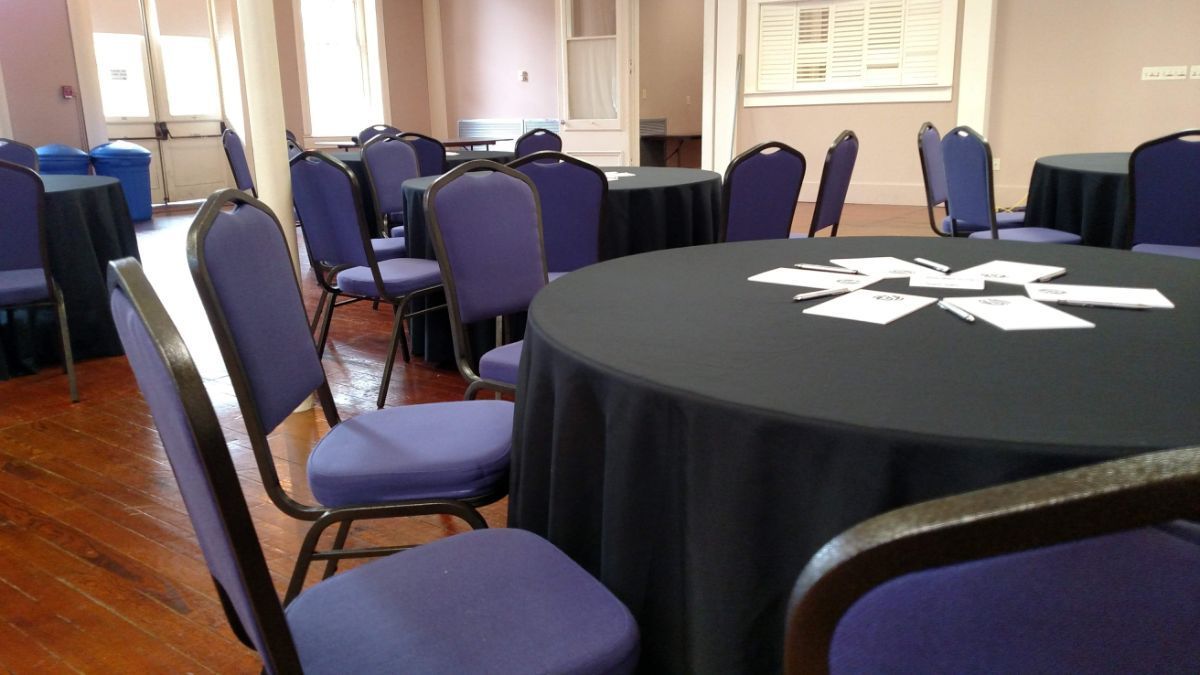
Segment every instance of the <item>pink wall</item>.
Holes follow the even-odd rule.
[[[391,113],[389,123],[403,130],[427,133],[431,131],[426,67],[426,59],[422,5],[422,0],[389,0],[383,4],[385,45]]]
[[[85,142],[82,108],[78,97],[74,100],[64,100],[60,94],[60,87],[67,84],[79,91],[65,0],[0,0],[0,61],[2,65],[14,137],[18,140],[35,146],[54,143],[82,146]]]
[[[640,3],[639,28],[639,46],[640,86],[642,90],[640,105],[640,118],[667,118],[668,131],[674,133],[693,133],[700,130],[702,111],[703,13],[698,9],[696,0],[645,0]]]
[[[458,119],[489,118],[557,118],[557,61],[555,23],[555,0],[442,0],[441,9],[447,116],[450,130],[454,130]],[[529,71],[529,82],[518,82],[518,72]]]
[[[277,47],[278,48],[286,128],[301,136],[304,134],[302,104],[300,90],[301,85],[299,72],[295,22],[292,0],[274,0],[274,7]]]

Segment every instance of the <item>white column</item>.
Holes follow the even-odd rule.
[[[0,64],[0,137],[12,138],[13,134],[4,81],[2,64]]]
[[[990,93],[992,77],[992,61],[995,37],[996,0],[963,0],[962,34],[959,71],[957,76],[958,86],[957,125],[968,125],[986,137],[987,131]]]
[[[443,59],[442,28],[440,13],[440,0],[423,0],[422,7],[427,69],[427,85],[430,113],[431,135],[437,138],[449,138],[446,105],[446,96]]]
[[[287,152],[285,123],[280,70],[275,30],[273,3],[260,0],[237,0],[237,33],[242,59],[247,123],[253,140],[249,147],[255,168],[256,186],[260,200],[266,203],[281,220],[294,262],[298,260],[294,226],[290,226],[292,222],[292,196]]]
[[[99,77],[97,73],[91,16],[88,0],[67,0],[67,6],[79,87],[77,94],[80,102],[84,125],[84,136],[83,141],[85,150],[98,146],[108,141],[107,124],[104,114],[100,91]]]
[[[741,107],[742,67],[742,10],[740,0],[704,0],[704,33],[702,125],[702,167],[722,173],[734,155],[737,117]]]

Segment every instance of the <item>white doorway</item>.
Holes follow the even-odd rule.
[[[212,11],[209,0],[95,0],[90,4],[97,72],[109,139],[124,139],[151,150],[151,199],[156,204],[202,199],[215,190],[230,184],[228,167],[220,140],[222,105],[213,32]]]

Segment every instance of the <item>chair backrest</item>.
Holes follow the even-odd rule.
[[[212,194],[197,215],[188,235],[188,258],[191,271],[243,409],[246,424],[253,437],[260,429],[264,437],[326,381],[308,325],[305,310],[283,232],[276,215],[264,204],[232,189]]]
[[[809,236],[815,236],[819,230],[832,226],[831,235],[836,237],[860,143],[852,130],[844,130],[835,140],[828,149],[823,168]]]
[[[300,672],[297,653],[263,555],[229,451],[201,378],[184,343],[136,260],[128,258],[109,263],[110,308],[122,344],[144,398],[150,409],[208,567],[234,633],[259,652],[267,673]]]
[[[290,160],[294,207],[300,221],[310,259],[315,269],[342,267],[375,266],[361,207],[361,193],[355,176],[344,164],[321,152],[305,151]]]
[[[440,175],[446,172],[447,167],[445,146],[439,140],[419,133],[408,132],[396,135],[402,140],[409,142],[416,152],[421,176]]]
[[[44,185],[39,175],[28,167],[0,160],[0,214],[4,214],[0,221],[0,271],[24,269],[42,269],[49,273],[44,227]]]
[[[1189,129],[1146,142],[1137,147],[1131,155],[1129,165],[1131,204],[1134,244],[1145,243],[1187,246],[1200,246],[1200,129]]]
[[[243,145],[239,135],[231,129],[226,129],[222,134],[222,144],[235,180],[235,187],[257,197],[256,190]]]
[[[996,232],[991,149],[986,140],[971,127],[961,126],[953,129],[942,138],[941,146],[947,184],[947,208],[951,220],[977,224],[989,224],[995,238]]]
[[[536,187],[539,200],[546,262],[549,272],[567,272],[598,262],[600,243],[607,214],[608,182],[602,170],[582,160],[557,152],[544,151],[522,157],[510,163],[510,167],[528,176]]]
[[[720,241],[741,241],[788,238],[799,194],[806,170],[806,161],[802,153],[784,143],[772,141],[757,145],[747,150],[734,159],[726,169],[723,185],[723,208]]]
[[[917,140],[918,153],[923,177],[929,222],[932,230],[938,235],[946,235],[939,226],[940,219],[936,214],[937,207],[945,204],[947,200],[946,174],[942,156],[940,135],[936,127],[931,122],[925,122],[919,129]]]
[[[514,148],[516,158],[520,158],[533,153],[543,151],[562,152],[562,138],[553,132],[543,128],[536,128],[525,133],[516,140]]]
[[[434,183],[425,194],[425,205],[428,221],[444,281],[449,309],[456,328],[455,345],[459,344],[458,328],[463,324],[524,311],[534,296],[548,282],[543,248],[540,210],[536,187],[527,176],[511,168],[485,160],[476,160],[461,165]]]
[[[365,144],[362,153],[362,160],[367,174],[369,186],[377,213],[375,215],[381,223],[386,215],[392,224],[399,224],[402,220],[396,220],[392,214],[403,214],[405,205],[402,187],[403,182],[421,175],[416,151],[411,144],[392,135],[385,134],[377,136]],[[380,226],[379,231],[385,230]]]
[[[29,145],[13,140],[5,138],[0,138],[0,161],[5,161],[17,164],[26,167],[35,171],[39,170],[39,159],[35,148]]]
[[[396,135],[400,133],[400,130],[392,126],[384,124],[375,124],[364,129],[353,139],[360,145],[364,145],[376,136],[383,134]]]

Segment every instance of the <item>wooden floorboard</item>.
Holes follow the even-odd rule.
[[[150,415],[123,356],[78,363],[81,403],[70,404],[65,377],[57,367],[0,383],[0,671],[20,673],[165,672],[255,673],[261,666],[255,654],[236,641],[225,620]],[[285,587],[307,525],[282,515],[265,493],[235,397],[184,262],[183,244],[191,214],[163,214],[139,229],[139,244],[146,270],[196,358],[224,430],[277,590]],[[361,303],[337,309],[324,364],[342,419],[373,410],[391,326],[390,313]],[[311,500],[303,466],[309,449],[329,428],[321,414],[316,410],[293,414],[269,439],[281,483],[297,499]],[[388,405],[460,400],[466,387],[457,372],[417,360],[398,364],[388,395]],[[844,213],[840,236],[930,236],[924,208],[849,204]],[[442,515],[356,524],[349,543],[365,545],[429,541],[467,529],[463,523]],[[481,510],[491,526],[505,526],[507,503],[503,500]],[[315,307],[318,292],[306,265],[302,264],[306,305]],[[801,204],[792,231],[806,231],[812,204]]]

